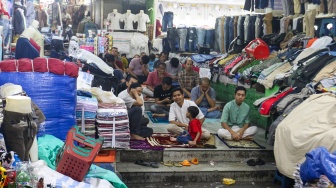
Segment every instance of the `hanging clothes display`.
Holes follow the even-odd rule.
[[[53,26],[54,27],[58,26],[62,26],[61,16],[61,12],[60,5],[59,3],[55,1],[52,5],[51,23]]]
[[[124,29],[127,30],[134,30],[133,25],[133,23],[137,21],[136,18],[137,17],[133,14],[129,12],[124,14],[123,14],[121,18],[121,21],[125,22],[124,23]]]
[[[36,19],[39,23],[39,28],[41,29],[43,27],[47,27],[48,25],[48,16],[45,10],[43,10],[40,8],[36,11],[35,16],[35,21]]]
[[[137,17],[138,26],[137,30],[143,32],[147,31],[146,30],[146,24],[150,22],[149,16],[140,11],[140,13],[136,15]]]
[[[14,34],[16,35],[20,35],[26,28],[26,19],[24,15],[25,15],[26,8],[19,2],[15,2],[13,8],[14,9],[13,20]]]
[[[26,4],[26,15],[25,13],[26,21],[26,27],[29,27],[32,22],[33,21],[35,17],[35,13],[34,4],[32,1],[28,1]]]
[[[120,25],[120,21],[123,15],[117,12],[112,12],[114,13],[109,13],[107,19],[107,20],[111,23],[109,29],[115,30],[119,30],[121,29]]]

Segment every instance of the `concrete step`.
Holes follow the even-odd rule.
[[[252,158],[260,158],[267,162],[274,162],[274,157],[273,150],[269,149],[230,149],[226,150],[210,149],[185,149],[175,148],[177,149],[169,148],[171,149],[166,149],[162,151],[144,150],[131,150],[133,149],[125,150],[117,150],[117,162],[134,162],[138,160],[162,162],[163,161],[182,161],[186,159],[198,158],[199,161],[204,162],[214,161],[219,162],[240,162]]]
[[[274,163],[266,163],[265,165],[252,167],[247,165],[246,163],[238,162],[217,162],[213,165],[207,162],[202,162],[197,165],[192,165],[188,167],[169,167],[159,164],[159,168],[155,168],[144,166],[139,165],[129,162],[123,162],[117,164],[117,171],[121,174],[123,182],[128,183],[142,183],[185,182],[221,182],[223,178],[231,178],[239,182],[259,182],[272,181],[274,176],[275,168],[276,170]]]
[[[129,183],[127,184],[128,188],[140,188],[138,187],[145,188],[158,188],[156,187],[165,188],[173,188],[171,187],[180,188],[228,188],[226,187],[235,188],[252,188],[250,187],[257,188],[281,188],[281,186],[279,182],[273,183],[272,181],[269,181],[265,182],[236,182],[235,184],[231,185],[225,185],[221,182],[199,182],[195,183],[191,182],[170,182],[150,183]]]

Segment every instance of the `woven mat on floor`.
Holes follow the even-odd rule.
[[[239,140],[241,141],[228,140],[221,138],[216,134],[216,135],[219,139],[222,142],[230,148],[237,148],[254,149],[264,149],[266,148],[262,146],[255,141],[253,140]]]

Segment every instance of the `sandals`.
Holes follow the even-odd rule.
[[[191,161],[191,163],[196,165],[200,163],[199,162],[197,158],[193,158]]]
[[[190,162],[187,160],[182,161],[184,162],[180,162],[181,165],[186,166],[191,166]]]
[[[199,164],[199,162],[197,158],[193,158],[190,163],[188,160],[184,160],[183,162],[175,162],[169,161],[161,162],[161,164],[162,164],[169,167],[174,167],[172,166],[178,167],[187,166],[191,166],[191,163],[195,165]]]

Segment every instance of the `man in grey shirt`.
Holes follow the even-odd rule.
[[[206,118],[211,118],[216,119],[220,117],[221,113],[216,105],[216,94],[214,89],[210,87],[210,82],[209,78],[205,77],[203,77],[200,84],[192,89],[191,92],[191,100],[195,102],[196,104],[200,109]]]

